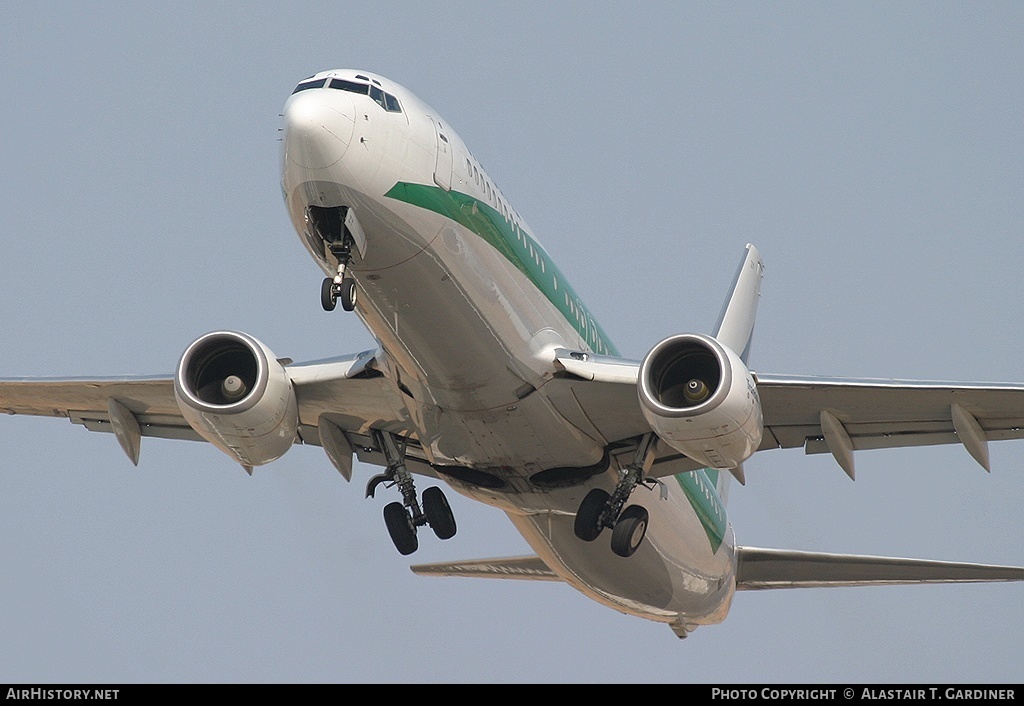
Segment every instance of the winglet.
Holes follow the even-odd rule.
[[[748,359],[763,273],[763,262],[759,253],[755,246],[747,243],[745,256],[736,274],[730,294],[721,311],[714,335],[716,339],[738,354],[745,363]]]

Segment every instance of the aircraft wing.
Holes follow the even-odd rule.
[[[173,378],[169,376],[124,376],[120,377],[54,378],[14,378],[0,379],[0,413],[57,417],[64,417],[93,431],[112,431],[110,418],[109,401],[113,399],[126,406],[136,416],[144,436],[196,440],[203,440],[185,421],[174,398]]]
[[[855,450],[961,443],[984,468],[989,469],[988,440],[1024,439],[1024,384],[964,383],[903,380],[830,378],[754,374],[764,419],[764,434],[760,449],[804,447],[806,453],[831,453],[852,478],[854,469],[853,454]],[[564,373],[551,383],[554,401],[564,415],[576,414],[577,426],[586,427],[612,444],[634,438],[651,431],[641,412],[636,386],[640,363],[575,351],[557,351],[556,364]],[[650,473],[656,477],[694,469],[697,465],[671,449],[663,449]]]
[[[764,415],[765,433],[761,448],[803,446],[807,454],[831,452],[852,478],[853,472],[852,450],[962,443],[984,469],[989,470],[987,441],[1024,438],[1024,384],[961,383],[897,380],[851,379],[756,375]]]
[[[140,437],[151,437],[203,441],[184,419],[175,398],[173,375],[69,378],[0,378],[0,413],[63,417],[92,431],[113,432],[133,463],[138,463]],[[343,435],[343,444],[361,460],[376,465],[385,465],[383,455],[370,431],[371,427],[404,435],[410,431],[393,388],[374,367],[375,352],[368,351],[358,355],[300,364],[288,364],[286,368],[295,390],[299,414],[298,443],[325,446],[320,430],[325,420]],[[410,471],[434,475],[421,450],[413,440],[407,450],[407,466]],[[351,476],[351,452],[347,464],[341,454],[327,454],[346,478]],[[125,427],[135,426],[138,433],[125,432]]]

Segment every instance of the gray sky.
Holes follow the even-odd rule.
[[[0,264],[0,375],[97,375],[171,372],[188,342],[213,328],[243,329],[296,361],[362,350],[373,342],[356,318],[319,309],[319,273],[287,221],[279,187],[277,116],[295,82],[321,69],[356,66],[384,74],[413,90],[452,124],[537,234],[625,356],[639,357],[665,335],[710,329],[746,241],[756,242],[767,263],[751,365],[762,372],[964,380],[1021,380],[1022,224],[1024,220],[1024,6],[1018,3],[398,3],[176,4],[163,10],[123,3],[19,3],[0,10],[0,236],[6,248]],[[560,584],[416,578],[389,542],[380,514],[384,501],[363,499],[367,466],[347,485],[317,448],[296,448],[251,478],[212,446],[147,439],[136,470],[112,439],[57,420],[10,417],[0,423],[0,682],[332,682],[375,681],[502,682],[1019,681],[1024,585],[780,591],[738,594],[726,622],[679,642],[666,626],[620,615]],[[1024,565],[1019,508],[1024,500],[1024,443],[993,443],[991,477],[957,447],[859,453],[855,484],[829,458],[788,451],[762,453],[747,463],[748,486],[733,488],[729,510],[740,544]],[[423,541],[416,562],[527,553],[503,514],[450,493],[460,532],[451,542]]]

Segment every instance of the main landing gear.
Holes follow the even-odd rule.
[[[383,514],[388,532],[397,550],[405,556],[416,551],[418,547],[417,528],[424,525],[429,525],[437,537],[443,540],[453,537],[457,530],[455,519],[443,491],[437,487],[427,488],[422,494],[422,508],[418,500],[413,479],[405,465],[406,442],[387,432],[375,432],[376,439],[387,460],[386,471],[372,478],[366,487],[366,497],[373,497],[376,487],[384,482],[398,487],[402,495],[402,502],[392,502],[384,507]]]
[[[654,461],[656,437],[652,432],[642,437],[632,462],[620,471],[618,483],[612,494],[598,488],[591,490],[584,498],[576,514],[574,532],[579,539],[590,542],[596,540],[604,528],[612,528],[611,547],[613,552],[622,557],[629,557],[636,551],[644,539],[649,520],[648,510],[639,505],[631,505],[623,509],[635,487],[644,482],[644,474]]]

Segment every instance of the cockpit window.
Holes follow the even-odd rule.
[[[326,87],[346,91],[363,95],[368,95],[384,109],[389,112],[402,113],[401,105],[396,97],[388,93],[383,92],[380,88],[366,84],[336,78],[330,80]],[[305,88],[306,84],[300,84],[300,88]]]
[[[370,97],[376,102],[383,108],[386,109],[386,105],[383,91],[379,88],[375,86],[370,86],[369,93]]]
[[[366,84],[357,83],[340,79],[331,79],[329,86],[329,88],[342,90],[365,95],[369,90],[369,86]]]
[[[309,81],[300,83],[293,91],[293,94],[305,90],[317,88],[321,88],[326,84],[326,79],[318,79],[320,80]]]

